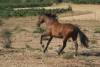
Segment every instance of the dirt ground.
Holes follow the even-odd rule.
[[[87,49],[81,46],[80,41],[79,44],[79,56],[75,57],[74,55],[75,49],[72,41],[70,38],[69,40],[67,44],[68,44],[64,51],[66,52],[63,55],[59,56],[57,54],[56,50],[59,49],[60,46],[62,46],[62,39],[54,38],[51,43],[49,47],[47,52],[44,55],[41,49],[41,45],[39,44],[40,38],[41,33],[34,33],[34,29],[35,31],[37,27],[36,28],[37,17],[32,16],[28,17],[15,17],[3,19],[4,24],[1,26],[0,27],[0,31],[2,31],[4,29],[10,29],[8,30],[12,31],[11,42],[12,40],[12,48],[8,49],[6,49],[2,48],[3,44],[2,41],[3,41],[1,36],[0,39],[0,67],[100,67],[100,33],[94,33],[96,28],[100,28],[100,5],[81,5],[71,4],[74,11],[75,12],[71,15],[67,14],[67,13],[63,15],[59,16],[59,21],[62,23],[70,23],[78,25],[85,34],[89,37],[90,41],[89,46],[91,46]],[[61,4],[59,5],[54,5],[54,7],[65,7],[65,4]],[[46,44],[47,41],[46,40],[42,43]]]

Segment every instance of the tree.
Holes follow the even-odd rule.
[[[64,1],[63,0],[57,0],[59,4],[60,3]]]

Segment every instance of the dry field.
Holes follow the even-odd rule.
[[[49,47],[47,52],[44,55],[42,52],[41,47],[39,43],[40,39],[40,33],[34,33],[34,30],[36,30],[36,27],[37,17],[30,16],[30,17],[15,17],[3,19],[3,20],[1,21],[5,23],[1,26],[0,27],[0,31],[2,31],[4,29],[8,29],[11,31],[12,31],[11,41],[12,43],[12,48],[8,49],[6,49],[2,48],[3,44],[2,41],[3,41],[1,36],[0,39],[0,67],[100,67],[100,33],[94,33],[98,27],[100,30],[100,5],[78,5],[72,4],[72,8],[74,9],[74,13],[72,14],[63,14],[59,16],[59,21],[62,23],[70,23],[78,25],[89,38],[90,40],[90,44],[89,42],[90,47],[87,49],[82,47],[79,41],[79,55],[78,57],[74,57],[74,54],[75,48],[74,48],[72,40],[70,38],[69,40],[67,44],[68,44],[64,51],[66,52],[63,55],[59,56],[57,55],[56,51],[61,45],[62,47],[62,39],[60,39],[54,38],[51,43]],[[62,4],[58,5],[53,5],[56,7],[64,7],[65,5],[66,4]],[[47,41],[46,40],[42,43],[46,44]]]

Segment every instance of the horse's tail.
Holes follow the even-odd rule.
[[[88,42],[89,44],[89,40],[87,36],[78,28],[77,28],[79,33],[80,39],[80,41],[83,46],[87,48],[89,47]]]

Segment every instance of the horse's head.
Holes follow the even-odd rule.
[[[38,27],[42,24],[47,21],[47,22],[50,21],[48,22],[54,21],[58,21],[56,14],[46,13],[43,14],[39,16],[37,25]]]
[[[44,15],[40,15],[38,18],[37,26],[40,27],[40,25],[44,23],[45,21],[45,16]]]

